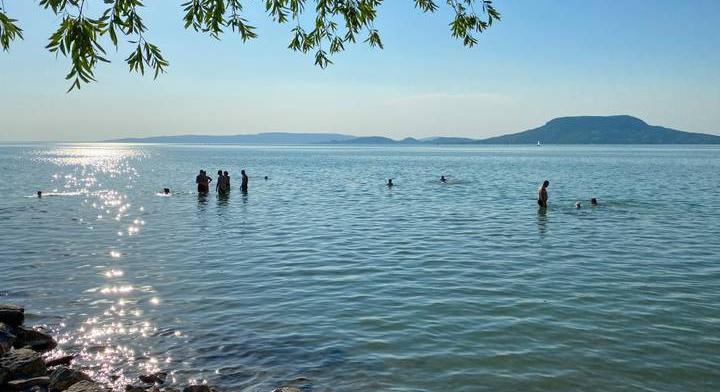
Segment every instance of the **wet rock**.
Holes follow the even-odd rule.
[[[296,388],[292,387],[280,387],[282,388],[277,388],[272,391],[273,392],[300,392],[300,390]]]
[[[5,354],[4,356],[0,357],[0,377],[2,377],[3,369],[5,374],[5,381],[13,379],[38,377],[46,375],[47,370],[44,362],[39,354],[34,351],[27,349],[19,349]]]
[[[22,327],[16,327],[17,338],[14,345],[15,348],[28,347],[36,351],[44,352],[54,349],[57,345],[56,341],[51,336],[33,329]]]
[[[146,392],[146,388],[144,387],[136,386],[129,384],[127,384],[125,388],[125,391],[128,392]]]
[[[192,385],[188,386],[183,389],[183,392],[215,392],[217,391],[213,388],[207,385],[202,384],[204,385]]]
[[[48,392],[48,389],[44,386],[33,386],[26,391],[29,392]]]
[[[0,322],[14,327],[22,325],[24,321],[24,308],[15,305],[7,304],[0,304]]]
[[[49,385],[49,377],[45,376],[41,377],[37,377],[25,379],[21,379],[9,381],[7,385],[8,390],[13,391],[25,391],[37,386],[42,387]]]
[[[45,363],[48,368],[62,365],[63,366],[69,366],[74,359],[76,355],[69,355],[47,360]]]
[[[162,384],[166,381],[167,373],[165,372],[158,372],[154,373],[145,375],[140,375],[139,378],[142,382],[149,384]]]
[[[89,381],[81,381],[74,384],[68,389],[65,391],[70,392],[106,392],[105,388],[104,388],[97,384],[93,382]]]
[[[16,335],[13,328],[6,324],[0,322],[0,356],[8,352],[12,348],[17,336]]]
[[[83,372],[63,366],[59,366],[54,369],[50,376],[49,388],[51,392],[63,391],[69,388],[73,385],[81,381],[91,381],[91,378]]]

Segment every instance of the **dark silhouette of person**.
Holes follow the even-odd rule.
[[[163,190],[166,195],[170,194],[170,189],[168,188],[164,188]]]
[[[42,198],[42,191],[37,191],[37,196],[38,198]]]
[[[230,177],[228,171],[224,171],[223,174],[224,175],[227,188],[227,190],[230,190]]]
[[[209,184],[212,180],[211,178],[207,176],[205,171],[201,169],[198,176],[196,176],[197,189],[199,193],[208,193],[209,191]]]
[[[447,180],[444,175],[441,175],[440,181],[443,183],[446,183],[447,181]]]
[[[247,192],[248,188],[248,177],[246,174],[245,170],[241,170],[241,177],[242,175],[241,182],[241,191],[246,192]]]
[[[268,176],[264,176],[264,180],[268,181],[266,180],[268,180]]]
[[[222,170],[218,170],[218,178],[216,184],[216,192],[220,193],[224,193],[228,191],[229,189],[229,176],[226,176],[227,172],[226,171],[224,175]]]
[[[597,206],[598,204],[597,199],[593,197],[592,199],[591,197],[590,204],[592,206]]]
[[[540,188],[539,187],[538,194],[538,200],[537,200],[539,208],[546,208],[547,206],[548,195],[546,189],[549,185],[549,181],[545,180]]]
[[[386,186],[390,188],[394,186],[392,179],[388,179]]]

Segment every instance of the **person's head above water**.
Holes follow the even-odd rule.
[[[222,176],[223,175],[223,171],[222,170],[218,170],[217,172],[218,176]]]
[[[446,179],[444,175],[441,175],[441,179],[440,177],[441,182],[446,182]]]
[[[393,186],[394,184],[393,185],[393,181],[392,179],[388,179],[387,184],[387,186]]]
[[[590,204],[596,206],[594,205],[598,205],[597,199],[593,197],[592,199],[591,197]]]
[[[544,188],[549,186],[549,181],[547,180],[546,179],[543,183],[542,187]]]
[[[264,180],[268,180],[268,176],[264,176]]]
[[[245,171],[246,170],[241,170],[241,174],[244,174],[242,175],[246,174]]]
[[[582,208],[581,207],[581,204],[578,200],[575,204],[575,208],[578,209]]]
[[[229,175],[228,171],[225,171],[224,170],[223,175],[227,177],[228,175],[229,177]]]
[[[40,198],[42,197],[42,191],[37,191],[37,197]]]
[[[170,193],[170,189],[169,188],[165,188],[163,189],[164,193],[164,194],[168,194]]]

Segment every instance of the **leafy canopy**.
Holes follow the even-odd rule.
[[[117,49],[119,40],[128,42],[133,47],[125,60],[131,72],[145,73],[146,68],[153,71],[155,79],[170,65],[158,47],[146,39],[147,28],[140,13],[144,6],[142,0],[86,0],[49,0],[39,0],[39,6],[59,16],[60,23],[57,29],[50,37],[46,47],[50,52],[68,57],[71,61],[70,71],[65,78],[71,82],[68,92],[80,88],[83,83],[95,81],[94,71],[99,62],[109,62],[105,57],[106,51],[103,45],[108,42]],[[332,63],[330,56],[345,49],[345,45],[361,39],[372,47],[383,48],[380,34],[374,25],[378,9],[384,0],[253,0],[264,5],[269,17],[278,24],[294,24],[288,49],[305,53],[314,52],[315,64],[323,69]],[[186,0],[182,5],[184,26],[218,39],[228,30],[239,35],[243,42],[257,37],[255,29],[243,15],[243,6],[252,0]],[[462,40],[464,46],[473,47],[477,42],[477,36],[501,17],[490,0],[443,0],[455,15],[449,26],[452,37]],[[24,38],[17,20],[8,17],[4,0],[0,0],[0,46],[7,52],[12,41]],[[438,10],[437,0],[413,0],[416,8],[427,14]],[[98,2],[104,10],[100,15],[86,15],[89,1]],[[304,15],[303,21],[312,20],[310,26],[304,26],[300,18]],[[312,6],[312,11],[305,10]]]

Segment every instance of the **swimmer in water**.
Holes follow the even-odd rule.
[[[266,180],[268,180],[268,176],[264,176],[264,180],[268,181]]]
[[[578,200],[575,204],[575,208],[578,209],[582,208],[581,207],[581,204]]]
[[[37,196],[38,198],[42,198],[42,191],[37,191]]]
[[[590,204],[592,206],[597,206],[598,204],[597,199],[593,197],[592,199],[591,197]]]
[[[165,195],[169,195],[170,194],[170,190],[169,188],[165,188],[164,187],[163,192]]]
[[[394,186],[392,179],[388,179],[386,186],[390,188]]]
[[[440,181],[443,183],[446,183],[447,181],[447,180],[444,175],[441,175]]]

